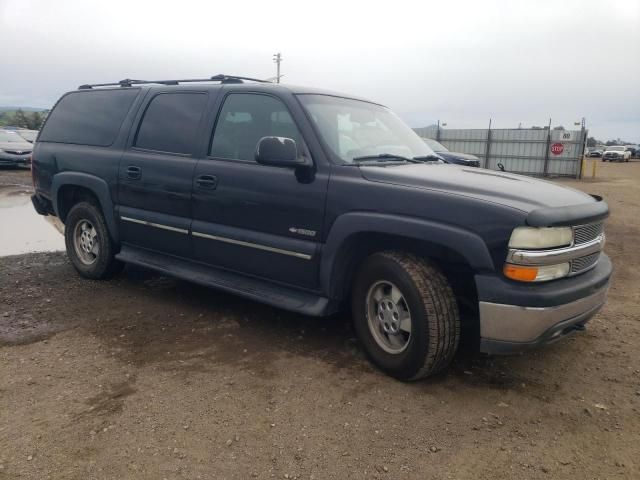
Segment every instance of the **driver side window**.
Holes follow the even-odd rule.
[[[231,93],[226,98],[218,118],[209,151],[210,157],[247,161],[254,161],[257,144],[262,137],[269,136],[275,136],[291,138],[300,146],[302,137],[284,103],[278,99],[268,95],[260,94]]]

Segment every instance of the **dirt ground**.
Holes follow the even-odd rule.
[[[413,385],[398,382],[376,371],[362,355],[347,316],[322,320],[303,317],[133,268],[109,282],[94,282],[80,279],[62,253],[42,253],[0,258],[0,479],[241,479],[252,478],[347,479],[583,479],[640,478],[640,253],[640,161],[623,164],[599,164],[597,180],[562,182],[606,198],[611,208],[606,249],[616,267],[608,304],[591,322],[587,331],[544,349],[516,357],[490,358],[461,352],[448,372]],[[0,183],[30,183],[27,172],[0,171]]]

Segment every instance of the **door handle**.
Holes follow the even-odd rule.
[[[136,180],[141,178],[141,171],[140,167],[134,166],[128,166],[126,170],[126,172],[127,178]]]
[[[200,188],[214,190],[212,189],[216,189],[218,181],[217,177],[213,175],[202,175],[196,178],[196,183]]]

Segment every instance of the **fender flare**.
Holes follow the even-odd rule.
[[[119,238],[117,224],[114,212],[114,205],[111,198],[109,187],[106,181],[96,176],[85,173],[77,172],[62,172],[53,176],[51,187],[53,208],[56,215],[60,218],[59,207],[58,209],[59,197],[58,193],[61,187],[71,185],[86,188],[92,192],[97,198],[99,202],[108,228],[113,240],[117,242]]]
[[[459,227],[417,218],[371,212],[351,212],[340,216],[334,222],[324,245],[320,268],[320,282],[322,291],[332,297],[334,292],[331,284],[336,269],[340,268],[338,261],[340,251],[350,238],[357,234],[368,233],[391,234],[413,240],[425,240],[432,244],[442,246],[454,251],[463,257],[475,271],[494,271],[495,267],[489,251],[483,239],[475,233]]]

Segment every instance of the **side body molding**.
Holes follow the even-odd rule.
[[[117,225],[114,212],[114,205],[111,198],[109,187],[106,181],[96,176],[90,174],[78,172],[62,172],[53,176],[51,187],[51,194],[54,212],[58,217],[60,216],[58,207],[59,197],[58,193],[60,188],[67,185],[72,185],[86,188],[94,193],[99,202],[112,238],[117,242],[119,238]]]
[[[335,292],[331,284],[335,271],[340,268],[340,249],[355,235],[364,233],[387,234],[404,237],[413,240],[423,241],[448,248],[460,254],[475,271],[491,271],[495,269],[491,256],[484,241],[479,235],[458,227],[416,218],[372,212],[353,212],[344,214],[337,218],[330,230],[323,249],[320,271],[320,279],[322,291],[329,294],[330,299]]]

